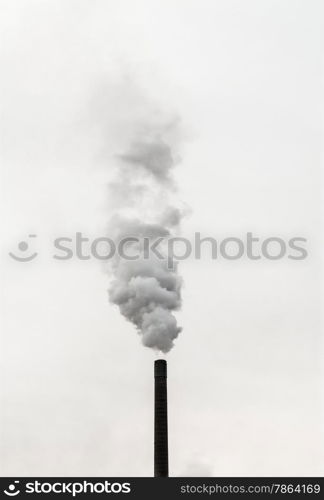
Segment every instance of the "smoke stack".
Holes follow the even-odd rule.
[[[154,369],[155,383],[155,404],[154,427],[154,477],[168,477],[168,428],[167,405],[167,361],[160,359],[155,361]]]

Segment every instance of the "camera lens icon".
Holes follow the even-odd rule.
[[[6,488],[10,491],[4,490],[4,492],[7,496],[11,496],[12,497],[17,495],[21,492],[20,491],[19,489],[15,489],[18,487],[15,485],[19,484],[19,481],[14,481],[14,483],[12,483]]]
[[[10,257],[11,257],[15,260],[21,262],[28,262],[34,259],[38,254],[37,252],[32,253],[28,252],[29,248],[29,242],[25,241],[20,241],[18,244],[18,255],[16,255],[16,253],[9,252]],[[29,238],[35,238],[38,236],[35,234],[31,234],[30,233]]]

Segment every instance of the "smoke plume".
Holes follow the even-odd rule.
[[[109,291],[110,301],[119,307],[120,312],[126,319],[134,324],[142,339],[142,343],[146,346],[165,353],[171,349],[181,330],[173,313],[181,308],[181,289],[182,281],[177,271],[177,265],[171,266],[163,252],[162,241],[162,258],[147,253],[147,248],[143,242],[152,244],[158,240],[167,238],[177,233],[183,212],[177,200],[173,171],[179,160],[178,150],[179,120],[171,119],[153,112],[150,118],[137,123],[123,151],[116,155],[116,174],[109,187],[114,213],[109,224],[109,231],[116,242],[128,241],[124,247],[126,255],[135,256],[136,260],[125,259],[120,254],[114,258],[111,269],[113,276]]]

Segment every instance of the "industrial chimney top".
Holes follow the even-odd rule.
[[[159,359],[155,361],[154,368],[154,376],[157,377],[167,377],[167,364],[166,360],[162,359]]]

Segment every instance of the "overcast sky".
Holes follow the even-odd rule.
[[[249,230],[261,238],[279,236],[286,240],[297,235],[307,238],[308,258],[302,261],[190,260],[179,265],[184,281],[182,310],[177,315],[183,330],[169,356],[169,387],[170,475],[272,476],[322,475],[324,466],[320,364],[321,359],[319,244],[320,221],[321,85],[321,2],[316,0],[69,0],[2,0],[0,4],[2,40],[1,61],[3,192],[4,225],[2,259],[3,276],[1,369],[4,383],[1,388],[1,436],[0,467],[2,475],[94,476],[153,475],[153,370],[154,352],[142,346],[135,330],[108,301],[109,276],[99,261],[58,261],[51,258],[53,238],[82,232],[90,237],[104,235],[110,215],[107,184],[111,173],[111,160],[127,136],[128,114],[138,113],[138,93],[165,112],[178,115],[182,121],[181,162],[175,172],[181,201],[190,207],[191,215],[183,223],[183,234],[190,235],[196,230],[219,239],[229,236],[243,237]],[[29,263],[16,262],[8,256],[30,233],[38,236],[28,240],[39,255]]]

